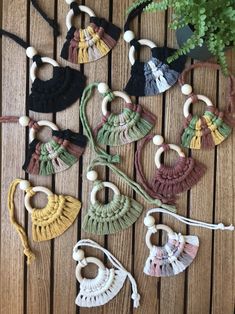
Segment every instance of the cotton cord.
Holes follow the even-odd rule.
[[[208,223],[196,220],[191,219],[186,217],[184,217],[175,213],[170,212],[162,208],[154,208],[150,210],[149,210],[146,215],[147,216],[151,215],[153,213],[159,213],[168,214],[183,223],[191,226],[200,227],[213,230],[223,230],[234,231],[234,227],[232,224],[228,226],[225,226],[223,223],[213,224]]]
[[[15,213],[14,196],[16,189],[18,185],[22,180],[18,179],[15,179],[11,184],[8,193],[8,201],[7,199],[9,212],[10,217],[10,221],[13,226],[18,233],[20,237],[22,245],[24,249],[24,253],[27,257],[27,264],[31,264],[31,262],[35,259],[35,255],[30,247],[27,235],[26,234],[25,230],[16,220]]]
[[[107,250],[94,241],[93,241],[89,239],[83,239],[79,241],[78,241],[76,245],[75,245],[73,250],[75,253],[77,249],[81,246],[85,246],[90,247],[101,250],[107,257],[114,267],[126,273],[131,283],[132,287],[132,293],[131,298],[133,299],[134,303],[134,307],[136,308],[139,306],[140,296],[138,293],[137,285],[135,280],[131,273],[127,271],[119,261]]]
[[[88,102],[92,95],[94,90],[97,88],[99,83],[92,83],[85,88],[81,99],[80,108],[80,116],[83,127],[91,145],[93,150],[97,153],[97,155],[103,158],[112,163],[119,163],[120,161],[120,156],[118,155],[110,155],[97,145],[97,144],[92,133],[86,114],[86,109]]]
[[[175,206],[162,203],[159,199],[155,199],[153,198],[146,192],[142,188],[138,183],[132,180],[124,173],[114,165],[105,159],[101,157],[98,157],[92,161],[88,168],[88,171],[92,170],[97,166],[107,166],[112,172],[118,176],[139,195],[144,199],[150,204],[155,204],[158,206],[165,208],[166,210],[175,212],[176,210]]]
[[[31,2],[34,7],[47,23],[52,27],[54,32],[54,36],[57,37],[60,35],[59,26],[59,25],[55,19],[53,19],[49,18],[47,14],[43,11],[39,5],[37,0],[31,0]]]

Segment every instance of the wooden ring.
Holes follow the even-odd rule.
[[[30,69],[30,77],[32,82],[34,82],[37,76],[36,75],[37,67],[38,69],[36,62],[33,62]],[[54,67],[59,67],[59,65],[54,59],[47,57],[42,57],[41,59],[43,63],[51,64]]]
[[[145,241],[147,246],[151,251],[153,247],[153,246],[151,242],[151,236],[159,230],[163,230],[167,232],[168,235],[173,235],[174,233],[174,232],[171,228],[166,225],[162,224],[158,224],[156,225],[155,225],[147,231],[145,238]],[[155,230],[158,230],[153,232],[153,228],[155,228]]]
[[[72,26],[72,20],[74,16],[74,13],[72,9],[68,12],[68,13],[66,17],[66,26],[69,31]],[[82,12],[87,13],[90,17],[94,17],[96,16],[93,10],[92,10],[88,7],[84,5],[79,5],[79,10]]]
[[[160,147],[157,151],[155,155],[155,164],[158,169],[162,166],[161,165],[160,158],[163,152],[164,152],[164,148],[162,147]],[[169,144],[167,145],[171,148],[169,149],[176,151],[180,157],[185,157],[185,155],[179,146],[178,146],[174,144]]]
[[[124,99],[125,103],[132,103],[131,99],[126,93],[119,91],[113,91],[114,96],[119,97],[123,99]],[[102,112],[103,116],[106,116],[108,112],[107,107],[107,105],[110,100],[109,96],[108,95],[104,97],[102,103]]]
[[[143,46],[147,46],[151,49],[152,49],[157,47],[155,43],[147,39],[142,39],[138,40],[138,43]],[[132,45],[129,50],[129,60],[132,66],[135,62],[135,47]]]
[[[30,198],[33,196],[29,193],[31,192],[27,192],[24,199],[24,204],[29,213],[32,213],[33,211],[33,209],[30,203]],[[32,190],[34,192],[40,192],[44,193],[48,196],[50,196],[54,194],[47,188],[40,186],[36,186],[38,187],[33,187]]]
[[[91,263],[95,264],[100,268],[104,270],[105,270],[105,267],[103,263],[98,258],[92,257],[89,257],[85,258],[85,259],[87,263]],[[83,264],[82,266],[82,261],[79,263],[77,264],[75,272],[76,277],[79,283],[80,283],[84,280],[83,279],[81,272],[82,268],[84,268]]]
[[[115,195],[120,195],[120,192],[116,185],[112,184],[114,183],[108,182],[102,182],[103,186],[109,188],[113,190],[111,191],[113,191]],[[91,192],[90,199],[92,205],[93,205],[97,202],[96,197],[97,192],[99,191],[99,187],[98,186],[94,186]]]
[[[190,96],[185,102],[183,108],[183,113],[185,118],[187,118],[188,117],[190,113],[189,112],[190,106],[192,103],[192,99]],[[196,95],[198,99],[204,101],[208,107],[213,107],[213,104],[211,100],[207,97],[203,95],[197,94],[199,95]]]
[[[54,123],[46,120],[40,120],[42,121],[38,121],[37,123],[40,127],[45,126],[50,128],[55,131],[58,131],[59,129]],[[36,137],[36,130],[34,128],[30,128],[29,134],[29,138],[30,144]]]

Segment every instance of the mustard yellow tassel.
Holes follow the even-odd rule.
[[[85,63],[89,62],[88,49],[88,44],[85,39],[84,31],[83,30],[79,30],[80,38],[80,42],[78,44],[78,63]]]
[[[202,134],[201,127],[201,119],[198,119],[198,120],[195,126],[196,131],[195,134],[192,139],[190,143],[190,148],[195,149],[200,149],[201,147],[201,138]]]
[[[22,244],[22,245],[24,248],[24,253],[27,257],[27,264],[30,264],[35,257],[35,255],[32,251],[29,245],[28,239],[24,228],[16,221],[15,215],[14,196],[17,185],[22,181],[19,179],[15,179],[11,184],[8,193],[8,207],[9,211],[10,219],[11,224],[13,225],[15,229],[18,233],[20,237]]]

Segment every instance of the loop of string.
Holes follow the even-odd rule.
[[[232,224],[228,226],[226,226],[222,223],[214,224],[204,222],[184,217],[175,213],[173,213],[161,208],[154,208],[150,210],[149,210],[146,215],[147,216],[151,215],[153,213],[159,213],[168,214],[172,216],[178,220],[183,223],[191,226],[200,227],[213,230],[225,230],[234,231],[234,227]]]

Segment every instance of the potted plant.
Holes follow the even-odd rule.
[[[138,0],[129,8],[128,13],[130,11],[139,5],[146,2],[145,12],[153,12],[159,10],[166,10],[170,7],[173,11],[173,19],[168,26],[176,31],[177,40],[180,47],[174,55],[168,59],[168,62],[175,60],[181,55],[186,54],[196,59],[202,60],[206,60],[211,57],[215,56],[223,71],[226,74],[228,70],[225,53],[225,49],[235,44],[235,0],[163,0],[159,2],[152,1],[151,3],[147,4],[148,0]]]

